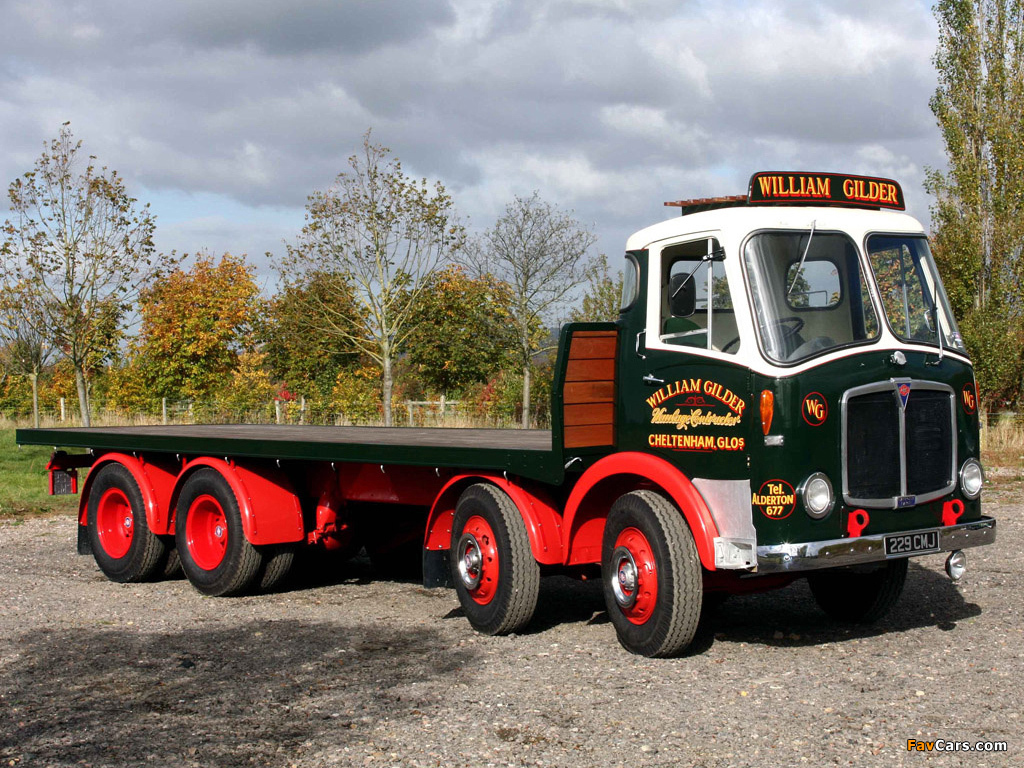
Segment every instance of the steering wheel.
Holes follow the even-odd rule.
[[[800,330],[804,327],[805,323],[804,319],[796,316],[789,316],[776,319],[773,323],[772,327],[778,327],[781,333],[781,342],[786,346],[798,336]]]
[[[729,352],[740,340],[740,336],[738,336],[726,343],[720,350],[724,353]]]

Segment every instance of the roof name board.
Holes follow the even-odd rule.
[[[902,191],[898,183],[890,179],[823,173],[761,172],[753,175],[750,182],[748,200],[750,204],[813,204],[838,205],[905,210],[905,203]]]

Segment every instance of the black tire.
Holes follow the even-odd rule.
[[[602,545],[602,581],[608,614],[621,644],[630,652],[647,657],[666,657],[679,654],[687,648],[695,636],[701,616],[703,575],[693,536],[680,511],[664,497],[652,491],[643,490],[629,493],[616,500],[608,515]]]
[[[896,603],[903,591],[909,562],[907,558],[888,561],[877,568],[865,570],[861,567],[825,571],[809,574],[808,580],[811,591],[819,607],[832,619],[846,623],[870,624],[884,617]]]
[[[263,553],[263,563],[259,580],[259,591],[270,591],[277,587],[289,574],[295,561],[296,551],[295,545],[274,545],[266,549]]]
[[[455,510],[450,554],[452,575],[460,603],[471,625],[480,632],[491,635],[508,634],[522,629],[533,617],[539,593],[540,569],[532,553],[526,527],[519,511],[509,497],[495,486],[481,483],[471,486],[462,493]],[[474,552],[480,557],[473,561]]]
[[[176,548],[185,574],[195,589],[204,594],[212,596],[232,596],[242,594],[252,586],[260,575],[263,556],[245,537],[238,503],[227,481],[213,468],[201,468],[187,479],[177,502],[175,527],[176,533]]]
[[[183,572],[180,559],[178,555],[173,536],[163,537],[167,551],[167,555],[163,563],[160,573],[161,579],[176,579],[182,576]]]
[[[101,570],[110,580],[121,583],[148,581],[158,575],[167,553],[164,541],[149,530],[146,518],[144,501],[137,483],[127,468],[116,462],[101,467],[91,485],[87,508],[87,523],[88,535],[95,561]]]

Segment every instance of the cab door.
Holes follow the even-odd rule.
[[[621,447],[654,453],[680,467],[689,477],[732,480],[748,478],[747,457],[753,419],[748,368],[739,361],[743,347],[735,305],[744,295],[732,285],[738,275],[716,235],[712,234],[675,241],[649,249],[646,326],[636,340],[634,364],[629,372],[640,381],[623,383],[622,392],[627,398],[624,423],[638,426],[622,436]]]

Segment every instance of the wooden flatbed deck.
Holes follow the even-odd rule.
[[[20,444],[47,445],[62,448],[88,448],[100,451],[150,451],[195,456],[201,455],[249,457],[286,460],[341,461],[500,470],[554,483],[562,476],[561,458],[554,453],[551,432],[546,430],[354,427],[259,425],[176,425],[159,426],[29,429],[16,430],[16,442]]]

